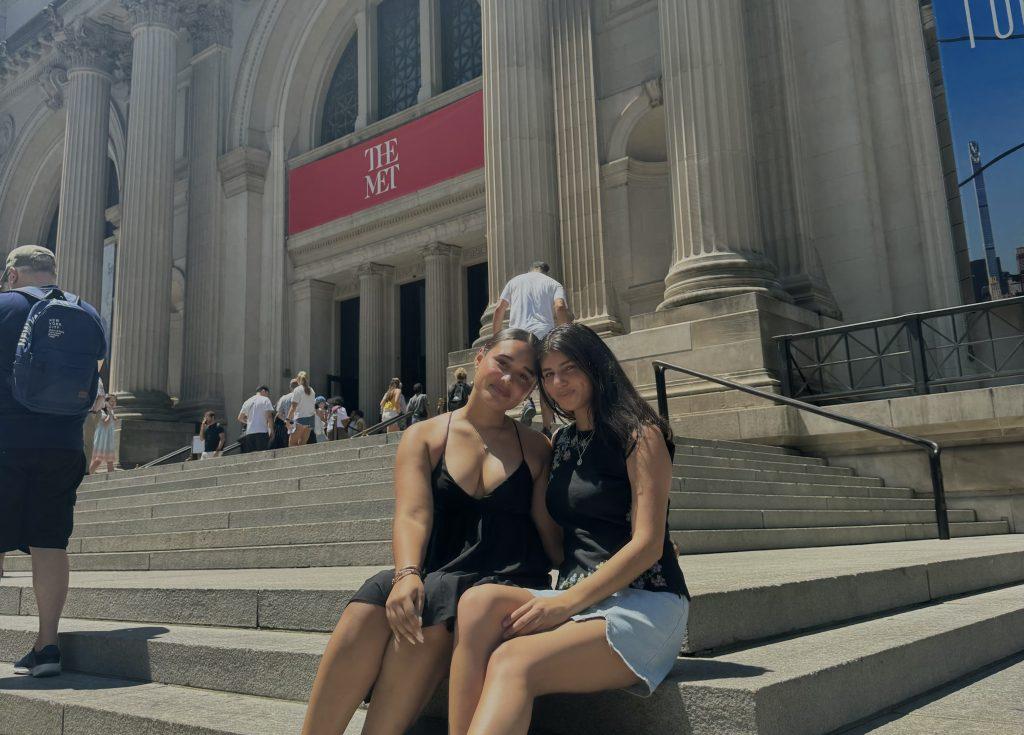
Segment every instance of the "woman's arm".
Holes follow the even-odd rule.
[[[425,423],[413,425],[403,436],[397,452],[394,472],[395,504],[392,538],[392,548],[396,571],[408,567],[414,567],[421,571],[433,520],[433,503],[430,485],[431,466],[429,444],[427,440],[433,427]],[[387,617],[396,637],[401,636],[413,644],[423,641],[420,616],[423,604],[423,581],[417,573],[402,578],[393,588],[386,605]]]
[[[573,615],[625,588],[660,559],[663,551],[671,476],[671,460],[664,440],[658,428],[648,425],[642,429],[635,449],[627,459],[627,470],[632,488],[632,537],[623,547],[595,572],[555,598],[535,598],[511,614],[506,629],[506,637],[547,630],[561,624]]]
[[[536,432],[528,432],[530,439],[530,448],[540,469],[534,480],[531,504],[531,516],[538,530],[545,551],[554,566],[560,565],[564,557],[562,529],[549,514],[546,505],[546,492],[550,475],[551,453],[551,444],[545,435]]]

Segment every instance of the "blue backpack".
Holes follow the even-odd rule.
[[[106,353],[106,339],[102,322],[81,306],[79,297],[55,288],[47,289],[28,287],[15,290],[35,302],[30,310],[17,345],[10,382],[13,398],[28,410],[39,413],[66,416],[86,416],[94,403],[98,387],[98,362]]]

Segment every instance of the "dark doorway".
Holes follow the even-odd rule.
[[[478,337],[481,326],[481,319],[489,303],[488,278],[487,262],[467,267],[466,272],[466,291],[467,295],[468,339],[464,347],[469,348]]]
[[[413,383],[426,383],[426,336],[425,313],[425,280],[419,280],[400,286],[400,356],[401,372],[399,376],[403,385],[403,392],[407,398],[411,397]]]
[[[350,412],[359,407],[359,316],[360,310],[358,297],[339,302],[339,323],[340,327],[339,342],[340,353],[339,358],[339,381],[341,394],[344,398],[345,409]]]

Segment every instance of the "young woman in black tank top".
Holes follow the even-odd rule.
[[[453,735],[510,735],[528,732],[534,698],[549,693],[584,693],[624,687],[644,697],[652,693],[673,667],[685,636],[689,595],[668,531],[667,519],[673,446],[669,427],[640,396],[605,343],[587,326],[571,324],[558,327],[545,338],[540,351],[541,387],[557,414],[574,421],[554,436],[552,468],[546,493],[547,514],[538,514],[541,532],[550,546],[557,539],[560,562],[557,589],[520,589],[490,585],[478,586],[461,598],[449,689],[449,732]]]
[[[437,684],[447,673],[458,600],[467,589],[482,583],[535,587],[548,585],[551,560],[559,551],[552,546],[546,553],[533,518],[541,514],[550,462],[550,443],[538,433],[519,430],[505,413],[519,405],[536,384],[536,338],[523,330],[506,330],[493,337],[476,357],[475,387],[464,409],[415,424],[405,432],[399,445],[394,472],[396,500],[392,543],[395,568],[373,575],[352,597],[330,639],[314,683],[302,735],[336,735],[344,730],[360,702],[373,692],[363,732],[405,732],[413,723]]]

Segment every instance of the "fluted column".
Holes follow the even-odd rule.
[[[561,251],[564,269],[564,285],[576,319],[605,334],[621,332],[622,328],[610,307],[603,237],[592,32],[592,5],[590,0],[555,0],[552,5],[552,53],[560,215]]]
[[[447,353],[452,349],[455,328],[453,318],[455,289],[453,267],[453,256],[459,251],[455,247],[441,243],[434,243],[423,250],[425,266],[425,282],[427,362],[426,392],[429,397],[428,403],[432,411],[438,398],[446,394]]]
[[[224,390],[222,366],[220,362],[222,295],[225,291],[222,226],[223,206],[218,161],[224,150],[225,123],[228,112],[228,69],[231,33],[230,6],[224,2],[211,2],[198,8],[187,25],[193,44],[192,73],[189,100],[189,200],[186,260],[185,325],[180,407],[186,410],[223,409]]]
[[[362,266],[358,270],[360,290],[359,361],[359,406],[366,415],[369,425],[379,420],[379,402],[394,369],[393,360],[389,359],[393,352],[391,321],[392,311],[389,301],[393,299],[393,267],[370,263]]]
[[[674,247],[674,262],[666,278],[665,296],[658,309],[748,292],[762,292],[788,301],[766,256],[755,194],[749,92],[745,53],[744,0],[658,0],[668,152],[671,175]]]
[[[543,260],[551,264],[551,276],[560,279],[562,270],[559,237],[555,133],[553,101],[550,28],[548,0],[481,0],[486,199],[486,225],[490,303],[483,316],[479,342],[490,336],[493,311],[507,279],[526,271],[533,260]]]
[[[102,269],[108,172],[108,144],[111,77],[113,62],[111,51],[112,39],[109,29],[90,20],[64,28],[58,47],[68,63],[68,81],[65,93],[66,116],[56,253],[62,286],[99,308],[102,295]]]
[[[121,0],[129,14],[133,37],[131,96],[123,190],[123,213],[117,274],[115,321],[111,384],[126,403],[143,409],[167,407],[170,296],[174,191],[175,109],[177,90],[176,46],[179,3],[171,0]]]

